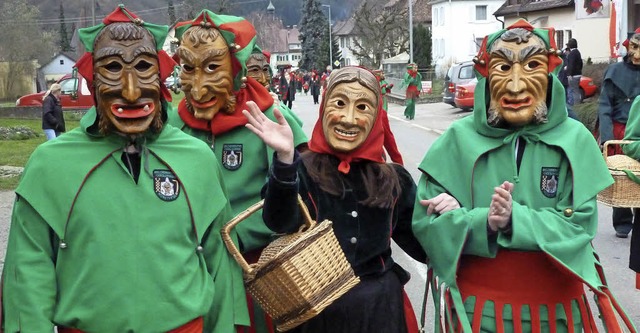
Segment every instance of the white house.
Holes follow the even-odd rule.
[[[522,18],[525,19],[536,28],[543,28],[554,27],[556,46],[563,49],[570,38],[576,38],[583,59],[591,58],[595,62],[607,62],[610,56],[608,34],[609,36],[609,16],[585,19],[576,19],[576,13],[573,0],[560,0],[548,2],[537,2],[531,3],[520,0],[507,0],[494,15],[504,16],[505,28]]]
[[[443,76],[450,65],[454,63],[470,60],[476,55],[483,38],[487,35],[502,28],[502,22],[498,21],[492,14],[503,4],[505,0],[431,0],[432,9],[432,53],[437,75]]]
[[[46,82],[54,82],[66,74],[72,73],[73,67],[76,63],[75,56],[70,53],[56,53],[53,57],[49,62],[40,67],[39,71],[43,76]]]
[[[354,33],[353,34],[355,19],[354,21],[353,17],[345,21],[341,21],[336,23],[332,28],[332,37],[337,40],[342,57],[343,61],[342,66],[356,66],[360,65],[357,58],[350,49],[350,47],[353,48],[353,41],[356,37]]]
[[[271,51],[270,65],[275,69],[279,65],[287,64],[291,65],[294,69],[298,67],[298,64],[301,59],[301,42],[299,39],[299,31],[296,25],[279,30],[280,43],[276,43],[278,47]]]

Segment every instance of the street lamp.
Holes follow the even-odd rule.
[[[410,57],[410,63],[414,63],[413,56],[413,15],[412,4],[412,0],[408,0],[409,10],[409,43],[410,49],[409,53]]]
[[[332,50],[332,35],[331,16],[331,6],[329,5],[322,4],[323,7],[328,7],[328,11],[329,29],[329,37],[330,65],[332,69],[333,67],[333,60],[332,55],[333,57]]]

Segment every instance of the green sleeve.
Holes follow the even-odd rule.
[[[622,145],[623,153],[637,160],[640,160],[640,98],[636,97],[630,109],[629,113],[629,117],[626,126],[624,138],[626,140],[632,140],[636,142],[626,145]]]
[[[55,258],[56,254],[53,248],[54,239],[52,231],[46,222],[33,208],[27,201],[18,196],[14,204],[11,226],[3,274],[4,278],[3,293],[3,306],[5,314],[4,321],[5,321],[4,332],[38,332],[49,333],[53,331],[54,324],[52,320],[56,302],[57,288],[56,279]]]
[[[212,306],[209,312],[205,317],[204,333],[235,333],[235,325],[249,326],[250,324],[243,281],[242,269],[229,252],[222,239],[221,231],[225,224],[233,218],[233,212],[227,199],[226,205],[213,222],[203,241],[205,254],[209,271],[214,281],[215,292]],[[217,177],[221,183],[222,188],[226,190],[220,169],[216,167]],[[231,236],[237,248],[239,245],[237,233],[232,229]]]
[[[422,78],[421,74],[417,73],[416,78],[416,83],[417,87],[420,92],[422,91]]]
[[[495,257],[497,250],[496,238],[487,234],[487,222],[488,208],[477,208],[471,209],[464,207],[447,212],[441,215],[437,214],[427,215],[426,208],[421,205],[419,200],[432,198],[446,191],[441,185],[423,174],[420,178],[413,217],[413,231],[425,250],[437,276],[441,277],[444,282],[450,285],[455,283],[455,275],[458,260],[461,254],[472,254],[487,257]]]
[[[573,178],[572,173],[568,172],[562,188],[568,190],[557,193],[561,196],[555,207],[533,208],[520,204],[514,200],[512,207],[512,234],[499,234],[498,243],[501,247],[523,250],[543,250],[543,245],[559,255],[566,253],[577,253],[590,244],[597,231],[597,205],[595,197],[577,207],[573,207],[572,198]],[[574,210],[570,216],[564,216],[567,208]]]

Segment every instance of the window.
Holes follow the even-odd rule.
[[[444,26],[445,24],[445,18],[444,11],[444,7],[440,7],[439,10],[440,14],[439,12],[440,21],[439,21],[441,26]]]
[[[471,79],[474,77],[473,66],[474,65],[470,65],[462,67],[461,67],[460,71],[458,76],[459,76],[460,79]]]
[[[476,11],[476,21],[483,21],[487,20],[487,5],[479,5],[475,7]]]
[[[350,59],[348,58],[344,61],[346,62],[346,66],[350,66],[351,64]]]
[[[340,47],[344,48],[345,46],[345,39],[346,38],[342,37],[340,39]]]
[[[348,37],[346,37],[346,45],[347,47],[351,47],[351,39]]]
[[[564,31],[560,30],[557,30],[556,33],[556,45],[557,45],[559,49],[563,49],[565,44],[564,39]]]
[[[60,59],[59,62],[60,65],[64,65],[64,60],[62,59]]]
[[[476,52],[478,52],[479,51],[484,39],[485,38],[476,38],[475,42],[476,46]]]
[[[70,78],[72,79],[67,79],[60,82],[62,95],[63,94],[71,94],[76,90],[73,88],[77,87],[77,79]]]
[[[439,24],[439,13],[438,8],[434,8],[436,9],[433,9],[433,24],[434,26],[438,26]]]

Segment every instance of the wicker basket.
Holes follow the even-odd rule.
[[[299,195],[298,202],[306,224],[296,233],[281,236],[266,247],[257,263],[250,265],[246,262],[229,236],[231,229],[243,220],[263,207],[263,201],[256,203],[227,223],[222,230],[222,237],[230,253],[243,269],[245,286],[253,298],[274,321],[278,331],[290,330],[315,316],[359,282],[343,252],[332,229],[332,221],[326,220],[319,224],[312,220],[308,210]]]
[[[599,193],[597,197],[598,201],[606,205],[614,207],[640,207],[640,185],[631,179],[623,170],[627,170],[640,177],[640,162],[626,155],[616,155],[608,156],[608,146],[611,144],[627,144],[635,141],[626,140],[610,140],[605,142],[603,152],[604,157],[610,172],[614,179],[614,184]]]

